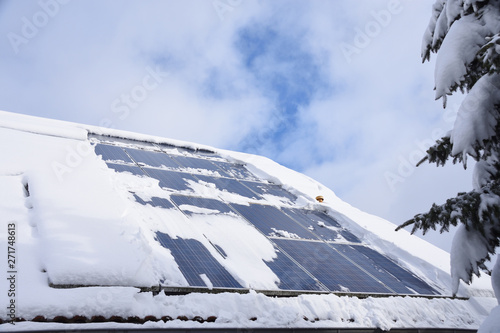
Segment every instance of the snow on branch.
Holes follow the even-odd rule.
[[[495,248],[500,245],[500,233],[500,182],[496,181],[487,184],[480,189],[465,193],[460,193],[454,198],[448,199],[445,204],[441,205],[434,204],[427,213],[419,214],[397,227],[396,231],[413,224],[412,234],[420,229],[425,233],[438,227],[440,232],[449,231],[451,226],[463,225],[465,236],[454,240],[454,247],[452,251],[454,258],[462,258],[461,262],[457,259],[452,263],[453,275],[469,284],[472,273],[479,275],[479,269],[486,270],[484,262],[490,259],[490,254],[495,254]],[[478,249],[472,252],[472,248]],[[458,281],[456,287],[458,288]]]
[[[450,139],[453,146],[451,154],[454,156],[460,154],[468,154],[476,158],[479,157],[474,146],[476,142],[482,143],[483,141],[488,140],[496,134],[496,129],[498,117],[498,111],[496,107],[500,102],[500,74],[493,74],[481,77],[472,88],[460,106]]]

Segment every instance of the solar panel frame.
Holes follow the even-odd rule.
[[[172,238],[166,234],[157,231],[156,236],[157,241],[164,247],[169,249],[183,275],[191,287],[212,287],[207,285],[199,275],[205,274],[210,280],[213,286],[217,288],[243,288],[239,282],[221,265],[219,261],[215,259],[206,247],[199,241],[192,239]]]

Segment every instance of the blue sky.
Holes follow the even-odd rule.
[[[399,223],[461,191],[470,190],[471,176],[459,166],[440,168],[428,165],[415,169],[413,165],[433,139],[451,129],[453,122],[433,96],[433,63],[420,64],[421,38],[429,20],[433,1],[359,0],[286,0],[260,1],[254,0],[144,1],[58,0],[16,1],[2,0],[0,4],[0,95],[0,110],[110,127],[211,145],[216,147],[264,155],[314,178],[331,188],[344,200],[361,209]],[[428,239],[446,248],[450,245],[449,236],[430,235]],[[450,99],[448,115],[454,113],[461,96]]]

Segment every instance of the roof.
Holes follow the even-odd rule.
[[[5,222],[2,241],[8,257],[5,270],[11,283],[9,293],[3,293],[4,303],[10,306],[2,317],[7,329],[67,328],[85,321],[85,328],[124,327],[140,321],[146,327],[366,327],[393,328],[424,327],[476,329],[496,303],[487,277],[476,280],[472,286],[463,286],[457,299],[450,298],[449,254],[405,231],[396,232],[392,223],[357,210],[341,200],[329,189],[314,180],[263,157],[218,149],[201,145],[103,128],[0,112],[0,153],[4,161],[0,167],[0,212]],[[10,316],[22,321],[12,326]],[[315,201],[317,195],[323,196],[324,202]]]

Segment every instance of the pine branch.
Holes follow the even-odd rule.
[[[500,245],[499,239],[500,235],[500,183],[497,181],[493,181],[484,186],[479,190],[466,193],[460,193],[454,198],[448,199],[445,204],[438,206],[435,203],[427,213],[419,214],[397,227],[396,231],[408,226],[413,225],[411,232],[412,234],[421,229],[424,234],[431,229],[435,230],[439,228],[440,233],[449,230],[450,226],[457,226],[459,222],[465,224],[467,230],[474,229],[480,232],[487,240],[487,246],[489,254],[494,254],[496,247]]]
[[[426,151],[427,155],[423,159],[418,162],[416,166],[420,166],[424,161],[428,161],[430,163],[436,163],[437,166],[444,166],[449,158],[453,158],[453,162],[454,164],[458,162],[463,163],[463,156],[461,155],[452,156],[452,144],[449,136],[446,136],[436,141],[436,144],[432,146]]]

